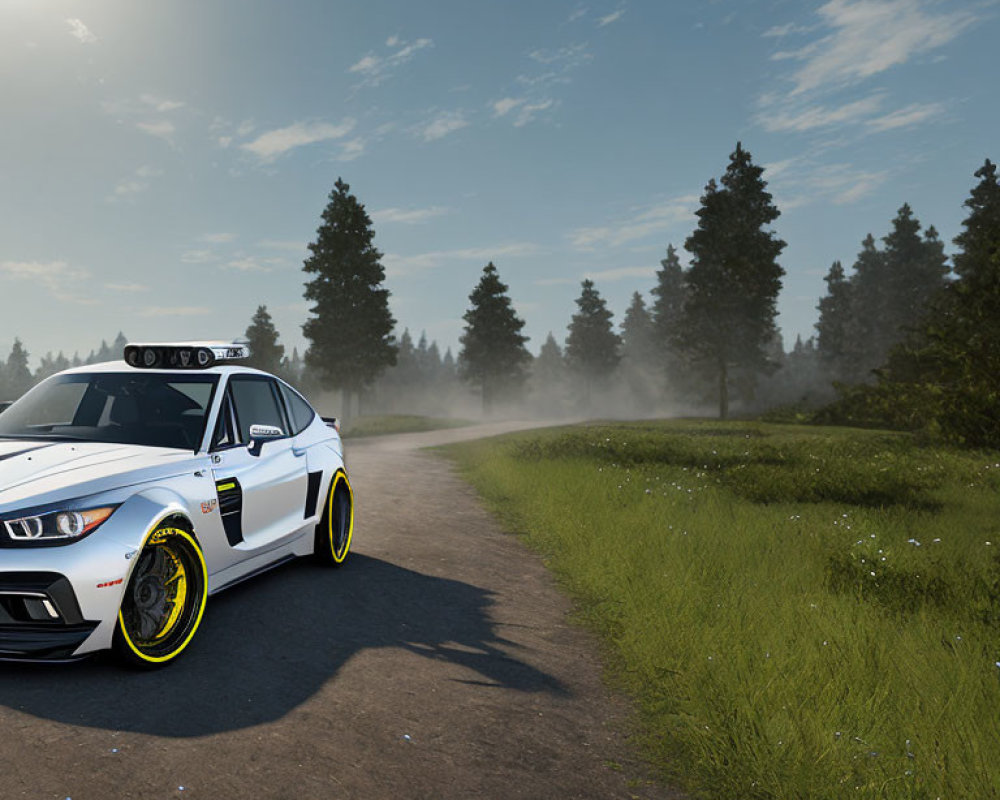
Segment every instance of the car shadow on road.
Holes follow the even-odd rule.
[[[184,656],[167,668],[151,672],[125,671],[104,657],[67,665],[0,664],[0,703],[25,713],[70,724],[172,737],[198,736],[242,728],[276,720],[315,694],[356,653],[369,648],[398,648],[470,669],[482,683],[522,691],[568,695],[561,682],[509,654],[516,646],[498,636],[489,612],[493,593],[468,583],[425,575],[376,558],[355,554],[344,568],[333,572],[303,559],[210,599],[202,625]]]

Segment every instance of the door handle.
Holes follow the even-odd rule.
[[[295,457],[301,457],[305,455],[308,448],[302,447],[298,447],[292,446],[291,451]]]

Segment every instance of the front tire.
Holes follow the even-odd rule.
[[[207,570],[200,546],[189,531],[168,525],[161,525],[150,534],[137,557],[137,562],[123,597],[113,638],[112,649],[118,657],[128,664],[145,668],[160,667],[172,662],[185,650],[199,626],[207,598]]]
[[[314,551],[318,560],[323,564],[334,567],[341,567],[347,559],[353,534],[354,520],[354,508],[353,493],[345,472],[338,470],[335,474],[328,493],[321,522],[316,528]]]

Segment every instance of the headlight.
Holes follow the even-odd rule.
[[[7,520],[3,522],[11,542],[42,543],[61,540],[65,543],[81,538],[94,530],[111,516],[117,506],[107,506],[93,509],[59,511]]]

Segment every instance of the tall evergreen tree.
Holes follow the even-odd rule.
[[[888,282],[888,319],[883,320],[887,342],[886,350],[901,339],[905,331],[913,327],[924,313],[927,301],[943,287],[948,270],[942,244],[934,227],[929,228],[922,239],[920,235],[921,224],[913,215],[909,205],[904,203],[893,220],[890,232],[883,238]]]
[[[834,261],[825,279],[827,286],[827,295],[821,298],[817,307],[819,311],[819,319],[815,326],[818,334],[817,347],[818,355],[823,365],[830,371],[834,380],[843,380],[845,372],[850,369],[847,360],[848,330],[851,323],[852,301],[851,285],[846,277],[840,261]]]
[[[621,339],[613,330],[611,312],[591,280],[583,280],[581,295],[577,298],[578,312],[572,316],[565,351],[567,366],[584,379],[586,390],[585,398],[588,403],[593,385],[607,380],[619,364]]]
[[[661,367],[661,373],[666,380],[668,393],[677,398],[687,393],[696,384],[679,348],[679,343],[686,296],[686,283],[685,274],[674,246],[668,245],[666,258],[660,261],[661,268],[657,273],[657,283],[651,291],[655,299],[651,307],[657,351]]]
[[[507,292],[509,287],[500,280],[496,267],[491,261],[484,269],[480,281],[469,296],[471,307],[464,313],[465,328],[460,340],[462,347],[459,357],[459,376],[482,389],[483,412],[490,412],[496,400],[506,392],[519,389],[526,379],[526,369],[532,357],[525,347],[528,337],[520,334],[525,322],[516,315]]]
[[[278,344],[279,335],[273,323],[272,318],[265,305],[259,305],[250,323],[244,334],[250,349],[250,357],[247,361],[247,366],[273,373],[281,372],[285,349],[283,345]]]
[[[686,276],[687,292],[682,323],[678,332],[679,343],[690,358],[710,364],[717,378],[720,418],[727,418],[729,410],[730,371],[738,367],[750,376],[769,368],[766,349],[775,334],[776,301],[784,271],[776,261],[786,244],[767,228],[780,215],[762,177],[763,169],[753,164],[750,153],[738,143],[719,187],[714,180],[710,181],[701,200],[698,227],[685,242],[685,247],[693,256]]]
[[[565,363],[562,351],[550,330],[535,360],[532,369],[533,375],[542,385],[552,385],[563,379],[565,371]]]
[[[28,359],[29,355],[18,338],[15,338],[10,355],[4,365],[2,378],[6,395],[4,399],[15,400],[32,387],[34,381],[28,366]]]
[[[350,414],[350,394],[361,394],[387,366],[395,363],[396,348],[392,333],[394,321],[388,306],[389,291],[383,287],[385,272],[380,260],[382,255],[373,244],[374,235],[371,220],[364,207],[351,192],[348,184],[338,179],[330,196],[314,241],[308,245],[311,254],[304,263],[304,271],[314,277],[306,283],[304,297],[311,302],[310,317],[303,326],[303,333],[311,343],[304,359],[326,388],[341,388],[345,394],[345,414]]]
[[[943,287],[931,302],[922,325],[907,341],[893,349],[886,368],[880,371],[880,385],[861,397],[869,412],[873,403],[878,410],[880,422],[905,426],[924,424],[954,440],[978,446],[1000,447],[1000,344],[1000,188],[994,164],[988,160],[974,175],[980,179],[964,204],[969,212],[955,241],[960,250],[954,257],[957,279]]]
[[[655,358],[656,343],[654,323],[641,294],[636,290],[633,295],[629,306],[625,313],[621,327],[621,352],[622,360],[636,367],[644,369],[652,365]]]

